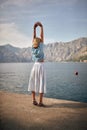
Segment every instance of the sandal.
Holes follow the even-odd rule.
[[[37,101],[35,100],[33,100],[33,105],[38,105]]]
[[[39,103],[38,106],[42,107],[46,107],[45,106],[43,103]]]

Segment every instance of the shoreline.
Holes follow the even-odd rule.
[[[45,63],[87,63],[87,60],[83,60],[85,61],[45,61]],[[14,64],[20,63],[18,64],[25,63],[23,64],[30,63],[35,63],[33,62],[0,62],[0,64],[5,64],[3,63],[7,64],[5,63],[9,64],[11,63]]]
[[[73,100],[69,99],[65,99],[59,98],[55,98],[51,97],[53,98],[45,96],[43,97],[45,98],[54,100],[52,99],[57,100],[59,100],[68,101],[80,103],[87,103],[87,101],[83,101],[75,100],[71,99]],[[22,92],[18,92],[6,90],[0,90],[0,92],[5,92],[14,94],[18,94],[29,95],[30,97],[31,93],[31,92],[26,93]],[[36,94],[36,96],[37,98],[39,94]]]
[[[63,100],[59,99],[45,98],[44,96],[44,103],[46,106],[45,108],[41,107],[35,106],[32,104],[32,100],[31,95],[25,94],[21,94],[8,92],[4,91],[0,91],[0,124],[1,130],[8,130],[6,129],[13,130],[52,130],[78,130],[76,129],[83,130],[87,130],[87,103],[78,102],[72,101]],[[36,98],[38,99],[37,95]]]

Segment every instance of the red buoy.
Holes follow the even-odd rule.
[[[76,70],[75,75],[78,75],[78,71],[77,72]]]

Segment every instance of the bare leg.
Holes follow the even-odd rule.
[[[42,103],[43,101],[43,93],[40,93],[39,103]]]
[[[41,107],[45,107],[45,105],[43,103],[43,93],[40,93],[39,102],[38,106],[39,105]]]
[[[32,93],[33,105],[38,105],[38,104],[35,98],[35,92],[33,90]]]
[[[32,91],[32,96],[33,102],[35,99],[35,93],[36,92]]]

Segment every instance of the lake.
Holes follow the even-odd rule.
[[[83,102],[87,102],[87,63],[69,62],[65,63],[57,62],[46,62],[45,65],[46,70],[47,88],[47,92],[44,96],[49,98],[53,98],[67,100],[78,101]],[[31,93],[27,91],[28,87],[28,83],[30,75],[31,70],[33,65],[33,63],[0,63],[0,90],[13,92],[18,93],[30,94]],[[78,71],[78,75],[75,75],[75,72]]]

